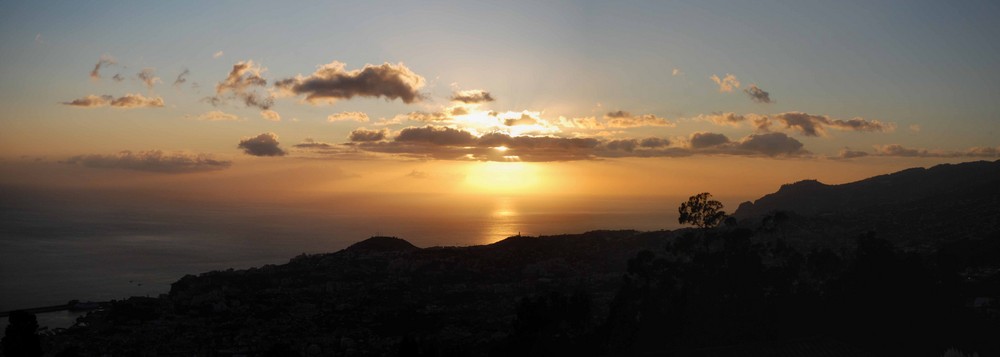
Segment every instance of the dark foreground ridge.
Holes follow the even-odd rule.
[[[184,276],[171,286],[170,292],[158,298],[133,298],[114,302],[80,320],[76,326],[42,335],[40,345],[49,355],[346,356],[545,356],[556,355],[759,356],[998,356],[1000,347],[1000,226],[995,183],[1000,162],[983,162],[910,170],[834,187],[811,180],[790,185],[738,210],[737,217],[716,228],[653,232],[605,231],[542,237],[517,236],[484,246],[420,248],[396,237],[371,237],[336,253],[297,256],[285,264]],[[12,332],[31,332],[28,321]]]

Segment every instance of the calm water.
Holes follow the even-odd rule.
[[[420,247],[488,244],[515,234],[540,235],[583,232],[598,229],[628,229],[651,230],[676,228],[677,198],[652,197],[590,198],[542,198],[499,196],[409,196],[389,195],[316,197],[305,202],[266,203],[262,202],[224,203],[117,192],[38,191],[0,187],[0,311],[65,303],[71,299],[100,301],[131,296],[156,296],[169,290],[169,284],[183,276],[213,270],[285,263],[299,253],[325,253],[339,250],[375,234],[401,237]]]

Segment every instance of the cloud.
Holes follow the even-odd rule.
[[[259,113],[263,118],[269,121],[273,121],[276,122],[281,121],[281,117],[279,113],[275,111],[271,110],[263,110]]]
[[[100,73],[101,68],[106,66],[113,65],[117,63],[115,59],[111,56],[106,54],[101,56],[99,60],[95,65],[93,69],[90,73],[90,77],[93,79],[98,80],[101,78]]]
[[[696,155],[728,155],[777,157],[807,155],[802,143],[782,133],[753,134],[734,142],[721,134],[709,133],[694,133],[687,147],[672,147],[670,140],[658,138],[602,140],[597,138],[572,138],[545,136],[513,136],[503,133],[489,133],[478,137],[464,130],[444,127],[406,127],[392,141],[384,142],[351,144],[362,150],[423,158],[455,160],[504,161],[525,161],[532,162],[586,160],[601,158],[642,157],[678,157]]]
[[[336,146],[333,144],[318,142],[311,138],[306,138],[303,143],[292,145],[297,148],[312,149],[330,149]]]
[[[689,143],[692,148],[697,149],[716,146],[728,143],[731,141],[725,135],[716,133],[710,133],[698,132],[690,135],[689,139]]]
[[[450,114],[453,116],[458,116],[470,114],[467,108],[461,106],[457,106],[453,108],[452,107]]]
[[[113,107],[130,109],[131,108],[154,107],[163,107],[164,103],[163,99],[159,97],[151,97],[147,98],[140,94],[136,93],[137,94],[127,94],[111,101],[110,106]]]
[[[225,80],[219,82],[216,86],[216,96],[207,98],[211,104],[216,105],[225,102],[227,98],[234,98],[242,100],[247,107],[255,107],[264,110],[268,110],[274,103],[274,97],[269,95],[265,96],[255,91],[258,88],[263,88],[268,84],[262,75],[266,70],[251,60],[236,62]]]
[[[144,68],[136,75],[148,88],[152,89],[156,83],[162,82],[160,78],[155,76],[155,68]]]
[[[351,120],[359,122],[369,122],[369,117],[366,113],[362,112],[341,112],[339,113],[332,114],[327,117],[327,122],[346,121]]]
[[[452,101],[460,102],[468,104],[473,104],[487,102],[491,102],[495,100],[488,91],[477,89],[475,90],[471,90],[459,91],[454,93],[451,98]]]
[[[125,77],[123,76],[119,73],[120,74],[115,74],[112,78],[113,80],[117,82],[121,82],[125,80]]]
[[[633,152],[639,145],[638,140],[634,139],[619,139],[617,140],[613,140],[605,143],[605,147],[611,150],[618,150],[628,152]]]
[[[418,179],[425,179],[429,177],[427,173],[423,171],[414,170],[413,170],[404,177],[406,177]]]
[[[401,63],[395,64],[386,63],[379,65],[366,64],[362,69],[347,71],[344,63],[334,61],[321,67],[308,77],[299,76],[277,81],[274,85],[287,93],[295,95],[305,95],[308,102],[333,101],[339,99],[351,99],[355,96],[377,98],[383,97],[389,100],[399,99],[408,104],[421,100],[423,96],[417,91],[425,85],[425,79],[418,75]]]
[[[605,125],[599,121],[594,117],[567,118],[561,116],[557,119],[559,120],[559,125],[566,128],[581,129],[591,129],[595,130],[600,129],[605,129]]]
[[[523,114],[518,118],[512,118],[504,119],[502,123],[506,126],[527,125],[534,125],[540,123],[537,119],[527,114]]]
[[[728,126],[739,126],[743,122],[747,120],[745,116],[730,112],[719,112],[708,115],[700,115],[695,119],[709,121],[717,125]]]
[[[650,114],[634,116],[629,112],[618,110],[619,111],[609,112],[603,115],[608,127],[617,128],[627,128],[647,126],[666,126],[671,127],[676,125],[663,118]]]
[[[725,77],[721,79],[716,75],[709,76],[711,77],[709,78],[719,86],[719,92],[732,92],[734,88],[740,87],[740,83],[737,78],[733,75],[727,73]]]
[[[237,115],[229,114],[218,110],[214,110],[202,114],[196,117],[197,120],[208,121],[239,121],[240,119]]]
[[[673,68],[671,74],[672,76],[676,76],[683,75],[683,72],[677,68]]]
[[[175,153],[165,153],[159,150],[137,152],[127,151],[122,151],[116,154],[106,155],[84,155],[74,156],[63,162],[70,164],[79,164],[85,167],[107,169],[124,169],[142,171],[166,173],[186,173],[212,171],[225,169],[231,166],[232,161],[218,160],[214,159],[211,155],[205,154]]]
[[[427,127],[418,127],[404,128],[394,140],[397,142],[406,142],[425,143],[437,145],[447,145],[456,146],[471,145],[475,143],[477,138],[467,131],[445,127],[425,126]]]
[[[108,95],[97,96],[95,95],[89,95],[85,97],[68,102],[64,102],[61,104],[73,106],[89,108],[107,106],[118,108],[127,109],[149,107],[163,107],[164,103],[163,99],[159,97],[152,97],[148,98],[138,93],[136,94],[127,94],[118,98]]]
[[[803,150],[803,144],[797,140],[788,136],[783,133],[766,133],[764,134],[753,134],[741,140],[732,147],[737,150],[744,151],[751,154],[762,154],[768,156],[795,156],[808,153]]]
[[[824,136],[826,132],[825,128],[831,128],[839,130],[869,132],[888,132],[894,130],[895,126],[890,123],[882,123],[876,120],[866,120],[862,118],[856,118],[848,120],[832,119],[826,116],[814,115],[798,112],[775,114],[774,119],[784,124],[786,128],[797,130],[807,136]]]
[[[996,157],[1000,156],[1000,147],[974,147],[965,151],[965,156],[980,157]]]
[[[882,156],[909,157],[933,157],[942,158],[965,157],[988,157],[986,158],[1000,157],[1000,147],[974,147],[960,151],[940,150],[932,150],[921,148],[912,148],[897,144],[889,144],[887,145],[875,145],[875,155]]]
[[[651,137],[649,138],[645,138],[640,141],[640,146],[646,148],[656,148],[669,146],[671,143],[669,140],[660,138]]]
[[[387,129],[374,130],[370,130],[363,128],[359,128],[352,131],[349,136],[349,140],[352,142],[370,142],[381,141],[386,139],[389,133]]]
[[[834,158],[843,159],[849,159],[869,156],[870,153],[863,151],[849,150],[851,149],[844,147],[846,148],[841,149],[837,156]]]
[[[278,136],[273,133],[269,132],[267,133],[263,133],[255,137],[246,137],[241,140],[237,146],[237,148],[243,149],[244,153],[255,156],[283,156],[287,154],[284,150],[279,147]]]
[[[73,100],[69,102],[63,102],[62,104],[66,105],[82,107],[97,107],[104,106],[110,103],[114,98],[113,96],[107,95],[98,96],[94,95],[87,95],[85,97]]]
[[[182,72],[178,75],[173,83],[173,86],[178,86],[186,82],[187,81],[186,76],[190,74],[189,70],[185,68]]]
[[[220,50],[216,52],[212,55],[213,59],[217,59],[223,56],[224,54],[224,52]]]
[[[773,103],[768,92],[761,89],[754,84],[744,90],[745,93],[749,95],[750,99],[755,102],[768,104]]]
[[[446,113],[442,112],[421,112],[411,112],[399,117],[399,119],[406,120],[416,121],[421,122],[441,122],[450,120],[451,116]]]

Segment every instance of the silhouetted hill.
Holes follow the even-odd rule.
[[[394,237],[388,237],[376,236],[354,244],[345,249],[346,251],[355,252],[362,252],[366,251],[377,252],[400,251],[409,251],[419,249],[407,241],[406,240]]]
[[[754,221],[763,216],[777,212],[794,213],[798,223],[814,234],[820,234],[826,229],[849,235],[865,231],[875,231],[881,236],[897,241],[918,244],[933,240],[950,240],[964,238],[981,238],[1000,229],[1000,161],[980,161],[957,164],[945,164],[928,168],[914,168],[840,185],[827,185],[815,180],[806,180],[782,186],[777,192],[766,195],[756,201],[742,203],[733,215],[737,219]],[[827,228],[814,229],[821,225]]]

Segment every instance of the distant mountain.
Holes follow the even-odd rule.
[[[940,165],[929,168],[914,168],[840,185],[827,185],[815,180],[806,180],[782,186],[777,192],[766,195],[756,201],[742,203],[733,215],[740,220],[753,220],[780,211],[814,219],[822,219],[825,225],[845,228],[853,233],[860,231],[874,231],[883,236],[899,241],[921,241],[960,238],[979,238],[1000,230],[1000,160],[992,162],[985,161]]]

